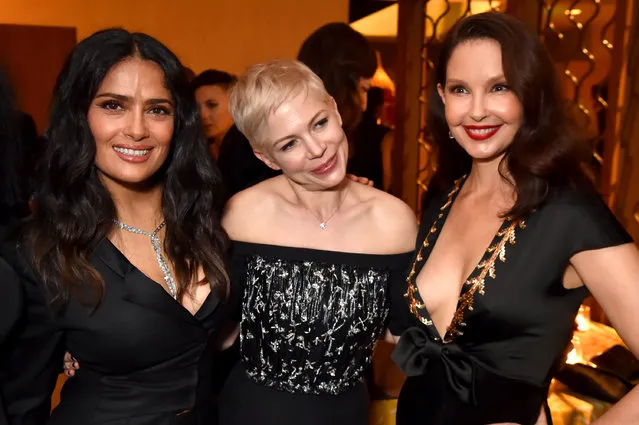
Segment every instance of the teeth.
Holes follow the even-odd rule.
[[[126,148],[114,147],[114,150],[120,153],[131,156],[143,156],[149,153],[151,149],[132,149]]]
[[[496,130],[496,128],[487,128],[485,129],[468,129],[468,130],[471,134],[478,135],[485,135],[490,133]]]

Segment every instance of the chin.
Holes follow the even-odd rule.
[[[467,146],[471,148],[464,147],[464,149],[469,156],[475,161],[484,162],[489,162],[502,157],[505,153],[507,149],[498,149],[491,147],[485,147],[489,149],[479,149],[475,146]]]
[[[324,178],[319,178],[315,177],[315,180],[323,187],[321,188],[329,189],[333,188],[341,184],[344,180],[346,176],[345,170],[336,170],[328,176],[324,176]]]

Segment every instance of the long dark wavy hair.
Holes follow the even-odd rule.
[[[174,269],[179,298],[190,285],[196,284],[198,267],[202,267],[208,280],[219,295],[225,297],[228,290],[229,281],[224,262],[228,239],[220,224],[223,197],[220,173],[210,158],[201,129],[198,110],[183,67],[175,55],[160,42],[146,34],[129,32],[122,29],[108,29],[96,33],[79,43],[67,60],[56,82],[51,110],[46,147],[43,157],[41,184],[35,195],[36,212],[27,223],[25,244],[42,279],[65,302],[71,294],[87,304],[97,305],[102,297],[104,282],[90,261],[91,252],[107,235],[112,228],[116,210],[112,197],[101,182],[95,163],[96,145],[87,120],[89,107],[108,71],[115,65],[131,57],[138,57],[155,63],[164,71],[165,85],[172,95],[175,107],[173,137],[168,158],[155,177],[163,186],[162,210],[166,224],[165,249]],[[86,285],[91,285],[90,299],[86,300]]]
[[[507,83],[523,105],[523,122],[500,164],[500,170],[508,171],[501,176],[515,187],[516,201],[512,208],[504,214],[516,218],[525,217],[546,199],[566,187],[592,187],[582,167],[586,149],[585,139],[576,126],[563,100],[551,58],[535,34],[528,30],[524,24],[513,17],[495,12],[487,12],[463,18],[448,33],[441,44],[430,91],[428,121],[438,153],[438,169],[431,182],[432,191],[442,190],[451,185],[455,179],[471,170],[471,158],[458,143],[448,138],[449,130],[445,117],[445,108],[436,88],[438,83],[445,87],[447,66],[453,51],[459,44],[472,40],[485,39],[494,40],[501,45],[503,70]]]
[[[349,134],[353,132],[362,115],[362,107],[358,99],[358,83],[360,78],[372,78],[377,68],[377,59],[375,51],[369,42],[363,35],[344,23],[330,23],[321,27],[311,34],[302,44],[297,59],[302,62],[318,75],[323,82],[327,91],[335,100],[342,118],[344,130]]]

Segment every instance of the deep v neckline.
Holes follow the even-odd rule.
[[[497,260],[505,263],[506,257],[506,244],[515,244],[515,229],[519,227],[523,228],[525,225],[523,220],[513,220],[508,217],[504,219],[473,269],[462,283],[454,313],[443,336],[433,321],[417,286],[416,279],[431,254],[445,224],[451,209],[466,179],[466,175],[455,181],[453,188],[448,194],[446,201],[440,208],[436,218],[427,232],[415,256],[412,267],[407,280],[408,286],[405,296],[409,303],[410,310],[430,331],[434,340],[449,343],[454,341],[456,337],[463,335],[463,329],[466,325],[466,315],[468,311],[472,311],[476,292],[485,295],[485,281],[487,277],[495,279],[495,264]]]
[[[188,315],[190,319],[199,320],[206,316],[217,303],[217,295],[213,284],[209,283],[210,291],[199,306],[196,312],[193,313],[179,301],[170,294],[161,283],[155,280],[149,276],[143,271],[129,260],[119,248],[107,237],[105,239],[109,247],[120,260],[127,265],[127,269],[126,273],[132,273],[141,277],[141,281],[136,281],[137,285],[143,281],[149,289],[154,288],[153,291],[159,298],[156,300],[167,306],[173,306],[182,314]]]

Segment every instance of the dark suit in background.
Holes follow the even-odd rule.
[[[243,134],[233,125],[226,134],[221,145],[217,163],[222,175],[228,199],[238,192],[239,192],[262,181],[282,173],[272,169],[267,166],[255,156],[249,142]]]

